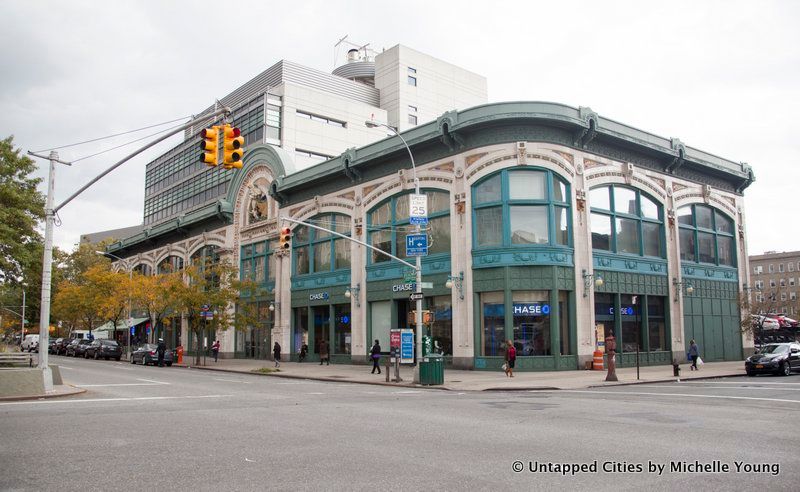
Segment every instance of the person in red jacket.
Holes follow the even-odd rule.
[[[513,377],[513,370],[515,365],[516,355],[516,350],[511,340],[507,340],[507,346],[505,354],[505,365],[506,367],[505,372],[508,377]]]
[[[220,347],[220,343],[219,340],[215,340],[212,344],[211,349],[214,359],[215,362],[219,361],[218,360],[218,356]]]

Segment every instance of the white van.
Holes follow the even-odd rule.
[[[38,352],[39,344],[39,334],[27,334],[21,344],[21,351],[35,352],[34,351]]]

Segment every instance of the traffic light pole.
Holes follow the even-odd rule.
[[[192,126],[200,121],[215,117],[224,113],[230,113],[230,108],[224,107],[213,113],[194,118],[189,122],[140,148],[116,163],[82,187],[63,202],[57,206],[53,207],[54,199],[54,175],[56,162],[67,165],[72,165],[58,159],[58,153],[52,150],[48,157],[28,151],[29,155],[50,161],[50,166],[48,178],[48,190],[45,208],[45,241],[43,258],[40,320],[39,361],[38,366],[43,372],[43,379],[45,391],[51,391],[53,387],[53,378],[48,363],[48,350],[49,338],[52,261],[53,233],[54,217],[59,210],[99,180],[121,165],[142,152],[168,138]]]

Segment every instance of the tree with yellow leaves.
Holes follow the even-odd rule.
[[[243,292],[254,295],[260,287],[254,282],[249,280],[242,281],[237,278],[237,269],[225,261],[215,263],[211,262],[191,264],[183,272],[184,279],[175,291],[176,310],[183,314],[195,339],[195,363],[199,364],[201,355],[204,351],[203,342],[207,325],[202,315],[203,307],[208,306],[209,311],[218,313],[214,316],[213,328],[221,331],[229,328],[240,329],[257,324],[257,314],[250,303],[240,302]]]

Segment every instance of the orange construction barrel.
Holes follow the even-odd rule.
[[[603,352],[598,350],[593,352],[593,370],[597,370],[601,371],[604,370]]]

